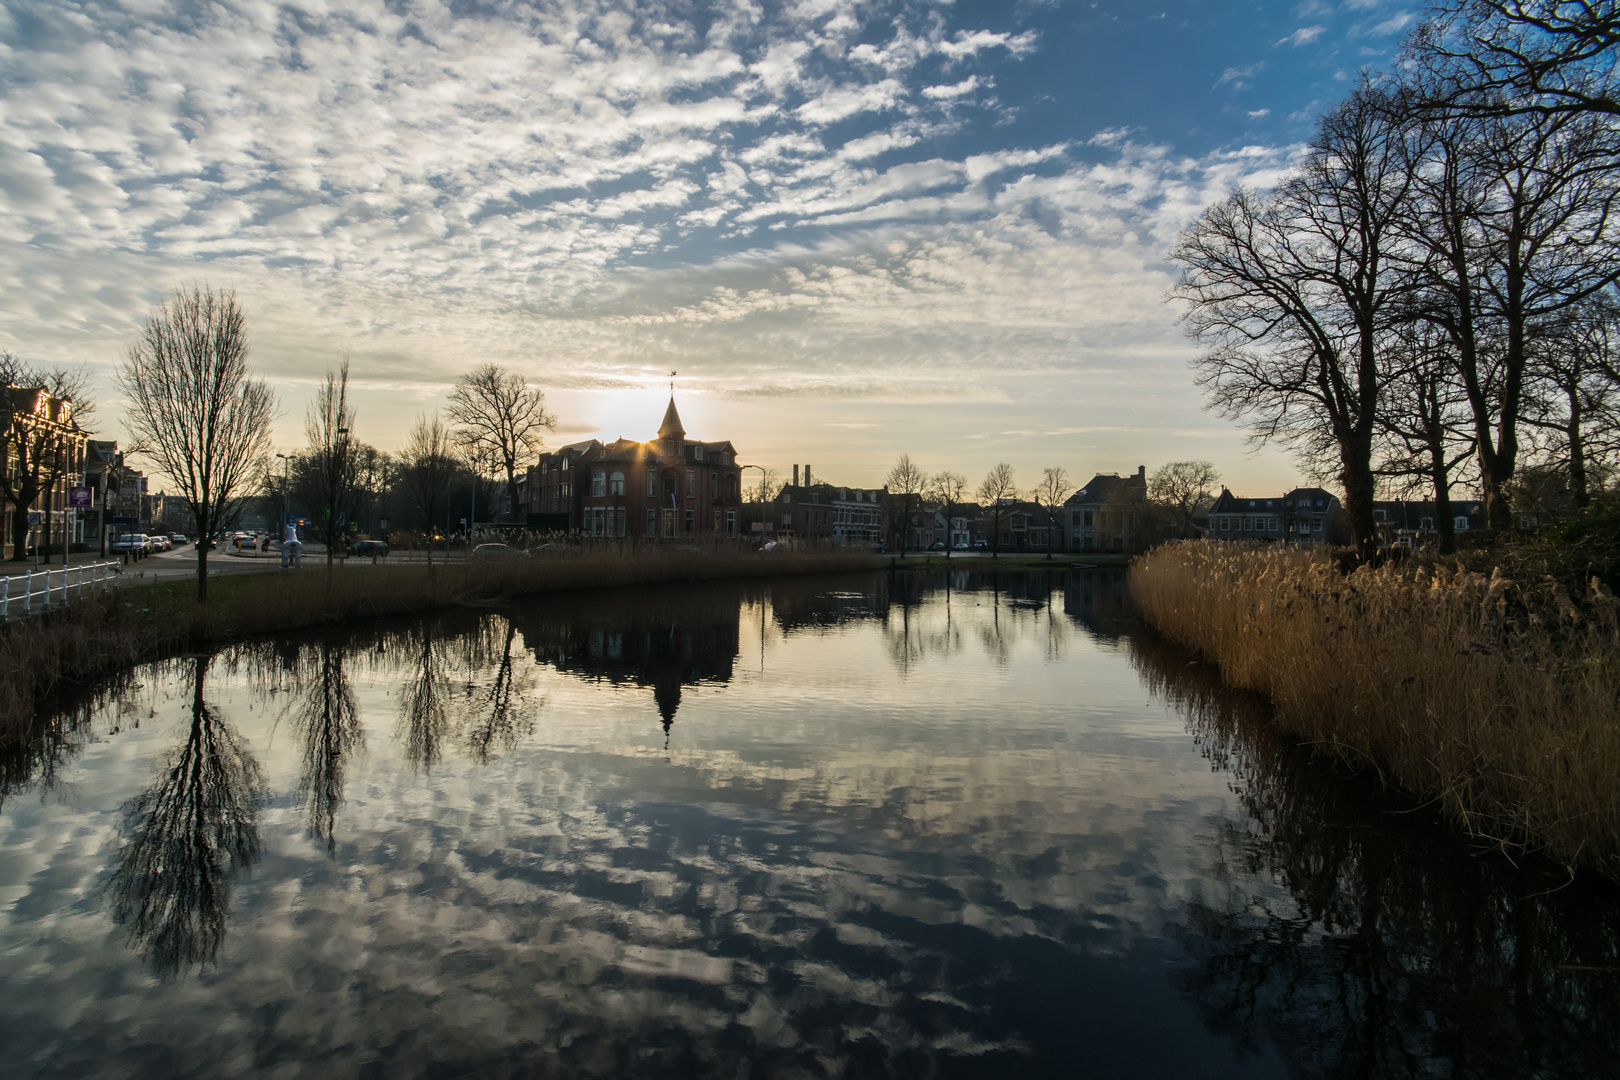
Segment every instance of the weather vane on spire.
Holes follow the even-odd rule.
[[[678,372],[672,370],[670,373],[670,392],[672,398],[673,396],[674,384],[674,380]]]

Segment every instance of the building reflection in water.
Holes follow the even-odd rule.
[[[1229,772],[1247,817],[1222,818],[1209,842],[1215,878],[1229,882],[1280,881],[1288,902],[1240,893],[1236,904],[1192,901],[1182,940],[1192,961],[1177,978],[1210,1027],[1251,1048],[1267,1043],[1291,1057],[1299,1075],[1351,1078],[1373,1076],[1581,1077],[1613,1075],[1620,1051],[1620,890],[1603,880],[1570,880],[1558,868],[1514,865],[1496,852],[1477,852],[1426,809],[1383,793],[1369,777],[1334,776],[1330,765],[1278,734],[1266,701],[1225,688],[1215,670],[1153,636],[1138,633],[1130,642],[1131,658],[1152,692],[1180,711],[1212,766]]]
[[[751,598],[749,586],[721,582],[698,591],[628,589],[596,594],[570,594],[511,614],[512,625],[536,660],[563,673],[611,684],[649,689],[667,739],[681,703],[683,687],[731,681],[740,648],[740,616],[743,604]]]
[[[265,797],[260,766],[236,730],[204,700],[204,683],[212,657],[193,658],[191,717],[184,740],[169,756],[151,785],[122,808],[121,842],[108,885],[112,918],[165,976],[213,961],[224,938],[232,888],[237,873],[251,866],[259,858],[258,810]]]

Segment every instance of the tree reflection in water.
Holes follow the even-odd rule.
[[[1210,1027],[1252,1048],[1268,1041],[1293,1061],[1299,1075],[1330,1077],[1611,1077],[1620,1058],[1620,907],[1611,882],[1568,879],[1555,869],[1514,866],[1494,853],[1469,854],[1463,839],[1422,808],[1401,804],[1363,779],[1332,776],[1329,766],[1276,734],[1266,702],[1224,689],[1216,671],[1157,639],[1139,635],[1131,641],[1131,657],[1152,691],[1182,712],[1212,766],[1229,771],[1249,821],[1224,821],[1213,836],[1214,871],[1234,884],[1271,878],[1285,885],[1287,897],[1242,896],[1232,904],[1192,903],[1183,942],[1193,961],[1180,980]]]
[[[396,734],[402,744],[405,760],[418,772],[429,773],[442,757],[444,739],[450,728],[446,704],[450,694],[445,643],[434,620],[427,619],[405,634],[405,640],[395,651],[410,667],[410,675],[402,690]]]
[[[515,624],[506,618],[492,616],[483,619],[477,629],[464,639],[469,645],[466,652],[468,702],[465,720],[465,744],[472,758],[481,764],[515,748],[519,741],[533,731],[535,710],[543,706],[543,701],[533,702],[527,693],[532,684],[532,666],[517,667],[514,663],[513,651],[517,633]],[[487,678],[487,684],[480,686],[477,678]]]
[[[125,929],[131,943],[143,948],[152,965],[166,976],[213,961],[224,938],[232,886],[236,873],[257,861],[260,851],[257,815],[265,794],[260,766],[236,731],[204,701],[204,683],[211,657],[194,658],[191,722],[185,740],[170,756],[152,785],[122,807],[122,842],[108,886],[113,920]]]
[[[293,717],[293,725],[303,741],[301,769],[297,797],[299,805],[307,808],[309,835],[327,841],[329,854],[335,850],[335,813],[343,802],[344,775],[348,759],[363,746],[364,733],[355,696],[345,668],[346,648],[329,640],[315,644],[315,670],[308,680]]]

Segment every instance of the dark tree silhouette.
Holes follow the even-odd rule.
[[[303,742],[301,774],[297,794],[299,805],[307,808],[309,836],[327,840],[329,853],[335,849],[335,813],[342,804],[347,761],[364,745],[364,733],[355,696],[344,668],[345,652],[343,646],[325,641],[315,647],[318,654],[316,670],[294,715],[294,725]]]
[[[256,863],[260,853],[257,813],[265,795],[260,766],[236,731],[204,700],[204,684],[211,657],[194,659],[191,719],[185,740],[170,756],[152,785],[122,807],[122,841],[108,886],[112,916],[158,971],[169,976],[213,961],[225,937],[231,892],[236,873]]]
[[[444,740],[449,730],[447,703],[450,691],[447,676],[448,665],[444,646],[431,622],[423,622],[408,654],[414,657],[415,671],[402,693],[396,735],[404,745],[405,758],[413,768],[424,773],[429,773],[442,757]]]

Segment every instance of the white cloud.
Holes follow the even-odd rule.
[[[930,86],[923,88],[922,93],[925,97],[937,100],[946,100],[961,97],[971,93],[981,85],[978,76],[971,76],[955,84]]]
[[[1250,84],[1250,80],[1267,66],[1265,61],[1259,61],[1249,65],[1238,67],[1227,67],[1211,89],[1230,83],[1236,89],[1244,89]]]
[[[1277,42],[1278,46],[1285,45],[1301,46],[1312,43],[1325,32],[1326,28],[1320,25],[1313,25],[1300,28]]]
[[[293,441],[310,382],[346,349],[375,404],[367,437],[386,447],[474,355],[521,368],[564,397],[591,387],[636,387],[673,366],[692,373],[692,392],[751,397],[768,418],[773,396],[1042,402],[1066,379],[1122,389],[1148,371],[1178,373],[1188,351],[1161,299],[1166,245],[1198,209],[1236,180],[1264,182],[1288,161],[1288,149],[1244,148],[1188,160],[1125,129],[1097,133],[1080,162],[1066,143],[949,150],[960,98],[995,84],[991,63],[1011,64],[1037,47],[1035,35],[945,30],[940,19],[896,6],[882,40],[864,43],[848,2],[805,3],[773,16],[739,8],[703,33],[665,9],[642,24],[607,0],[563,0],[517,17],[501,9],[459,17],[431,2],[402,11],[375,0],[284,7],[212,5],[185,22],[110,3],[88,22],[45,0],[31,0],[30,15],[59,28],[60,50],[9,50],[0,106],[0,329],[5,344],[39,360],[89,359],[106,372],[152,303],[180,281],[236,286],[251,312],[256,359],[289,399],[283,436]],[[783,438],[793,416],[754,429],[755,446]],[[1222,76],[1240,87],[1262,64]]]

